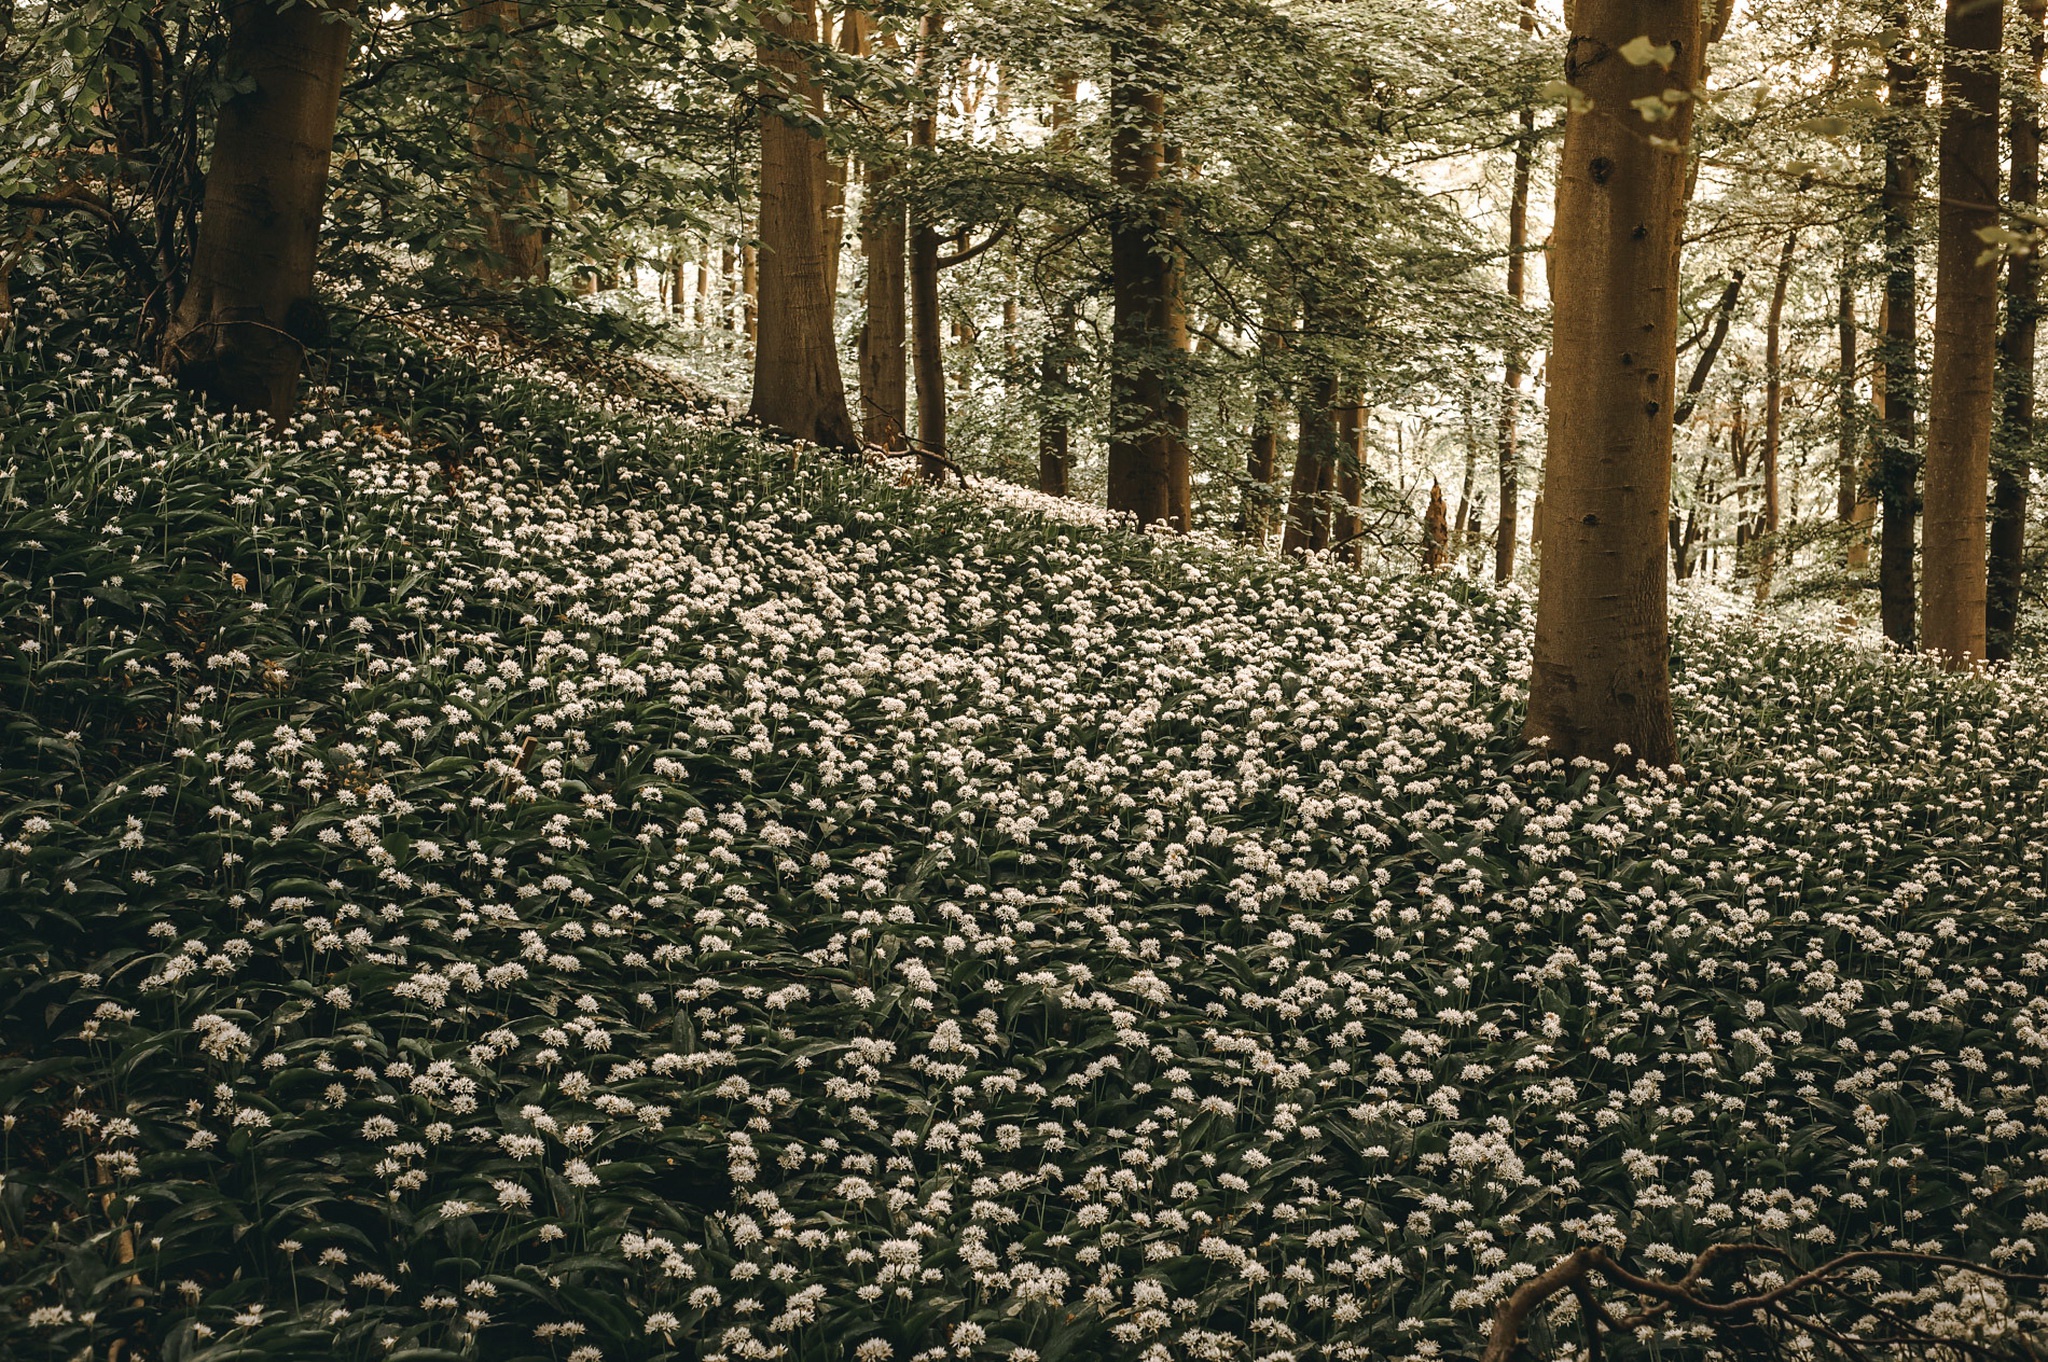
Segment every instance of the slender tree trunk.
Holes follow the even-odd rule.
[[[836,345],[833,300],[828,289],[819,139],[781,111],[784,100],[793,112],[811,107],[814,97],[807,56],[790,44],[816,41],[818,30],[813,0],[794,0],[786,18],[765,17],[760,59],[777,77],[767,91],[760,123],[761,173],[759,232],[761,255],[756,266],[757,312],[751,415],[766,425],[827,447],[852,449],[858,440],[847,406]]]
[[[524,18],[519,0],[473,0],[459,11],[471,44],[483,46],[495,59],[484,80],[471,79],[466,83],[470,99],[469,132],[473,154],[479,166],[485,253],[477,268],[478,278],[489,287],[502,287],[506,282],[544,280],[547,271],[545,230],[538,218],[537,151],[531,109],[522,87],[527,77],[524,39],[517,35]]]
[[[1898,647],[1909,649],[1915,645],[1914,568],[1918,470],[1916,446],[1917,372],[1917,254],[1914,222],[1919,183],[1918,121],[1926,106],[1927,81],[1910,43],[1910,10],[1904,0],[1896,0],[1885,17],[1898,39],[1887,55],[1887,105],[1882,227],[1886,262],[1885,333],[1882,358],[1885,377],[1885,416],[1876,465],[1882,514],[1879,546],[1880,612],[1884,636]]]
[[[700,329],[707,329],[717,324],[715,317],[714,250],[707,235],[702,255],[698,263],[695,310],[695,325]]]
[[[1040,360],[1039,491],[1062,498],[1070,495],[1070,404],[1072,400],[1071,370],[1077,321],[1077,307],[1071,299],[1062,301],[1051,316]]]
[[[1337,378],[1327,362],[1318,359],[1301,392],[1299,404],[1299,434],[1282,547],[1285,554],[1322,551],[1329,545],[1329,500],[1334,487],[1337,443],[1334,407],[1337,399]]]
[[[266,0],[238,0],[231,9],[223,75],[245,84],[219,108],[191,275],[165,338],[165,365],[183,384],[228,407],[283,417],[292,409],[307,344],[325,330],[311,292],[341,86],[353,35],[348,8],[319,9],[301,3],[281,12]]]
[[[1241,513],[1244,539],[1263,546],[1270,534],[1270,498],[1279,460],[1279,425],[1280,413],[1277,392],[1263,387],[1256,396],[1247,461],[1248,484]]]
[[[2000,0],[1949,0],[1945,25],[1946,54],[1942,80],[1935,342],[1930,381],[1921,603],[1923,644],[1960,668],[1985,656],[1987,531],[1985,503],[1989,477],[1998,328],[1998,273],[1978,232],[1997,227],[2000,186],[1997,59],[2003,45],[2003,5]]]
[[[749,345],[757,343],[759,336],[760,286],[759,248],[752,242],[743,242],[740,248],[740,272],[739,277],[742,332]]]
[[[2013,255],[2008,262],[2006,320],[2000,347],[2002,412],[1999,457],[1994,473],[1987,581],[1986,659],[2006,662],[2012,657],[2021,601],[2029,477],[2034,431],[2036,337],[2040,312],[2038,265],[2031,255]],[[2027,48],[2026,78],[2019,82],[2011,110],[2009,199],[2016,205],[2035,205],[2040,197],[2040,117],[2038,93],[2041,72],[2048,55],[2048,34],[2044,34],[2045,0],[2022,0],[2020,8]]]
[[[836,302],[838,296],[846,223],[846,194],[849,175],[849,159],[834,152],[825,138],[814,140],[820,162],[824,224],[827,294]],[[870,21],[866,13],[855,5],[847,5],[839,23],[836,45],[841,53],[855,58],[868,55]],[[827,113],[823,91],[814,93],[814,108],[822,119]]]
[[[1121,0],[1113,6],[1111,113],[1113,119],[1111,169],[1116,193],[1111,214],[1113,341],[1107,504],[1110,510],[1134,515],[1140,524],[1184,522],[1189,493],[1180,483],[1187,473],[1173,418],[1179,357],[1171,337],[1178,279],[1174,246],[1166,230],[1167,211],[1160,201],[1164,146],[1163,37],[1165,10],[1158,0]]]
[[[889,158],[901,150],[900,133],[893,147],[866,167],[866,187],[863,201],[861,233],[866,269],[866,318],[861,332],[860,367],[864,436],[869,444],[895,452],[909,449],[910,423],[908,393],[909,330],[906,309],[907,220],[904,205],[891,199],[891,186],[897,168]]]
[[[1504,584],[1514,579],[1519,515],[1519,427],[1524,358],[1518,351],[1506,354],[1498,433],[1499,519],[1495,544],[1495,581]],[[1520,112],[1509,207],[1506,292],[1517,313],[1526,302],[1527,221],[1535,126],[1535,107],[1526,105]],[[1535,0],[1521,0],[1520,30],[1527,36],[1535,29]]]
[[[1353,393],[1338,408],[1336,424],[1337,460],[1331,541],[1341,559],[1355,566],[1362,564],[1363,546],[1361,539],[1362,525],[1359,508],[1368,453],[1370,410]]]
[[[1674,423],[1680,425],[1687,423],[1695,411],[1714,364],[1724,345],[1738,300],[1745,281],[1745,272],[1739,269],[1733,272],[1716,305],[1710,333],[1696,361],[1674,413]]]
[[[1851,248],[1846,246],[1838,288],[1837,315],[1839,353],[1837,383],[1837,522],[1852,529],[1845,562],[1852,571],[1866,567],[1868,555],[1860,524],[1859,507],[1864,504],[1864,470],[1860,456],[1862,423],[1856,389],[1858,346]]]
[[[1450,533],[1445,502],[1440,483],[1433,480],[1430,499],[1424,518],[1422,564],[1427,571],[1440,571],[1450,564]]]
[[[1758,599],[1769,596],[1776,565],[1776,536],[1781,527],[1780,478],[1783,391],[1781,334],[1784,306],[1797,245],[1797,230],[1788,233],[1778,264],[1766,325],[1766,409],[1765,442],[1762,456],[1764,485],[1760,530],[1765,539],[1758,562]]]
[[[947,445],[946,401],[939,284],[941,238],[934,223],[914,218],[910,226],[910,282],[912,359],[918,410],[917,422],[921,472],[928,481],[943,478]],[[932,13],[922,20],[917,68],[927,86],[913,115],[911,136],[913,151],[929,157],[936,154],[939,68],[936,48],[943,34],[944,18]]]
[[[1590,108],[1568,113],[1551,254],[1558,295],[1574,304],[1556,309],[1548,385],[1573,400],[1552,402],[1545,478],[1546,516],[1526,737],[1555,756],[1614,760],[1623,747],[1642,764],[1667,767],[1677,756],[1670,692],[1666,540],[1670,499],[1679,261],[1693,102],[1681,102],[1649,137],[1634,102],[1702,85],[1705,34],[1701,0],[1576,0],[1565,77],[1590,100]],[[1615,59],[1620,49],[1643,36],[1676,52],[1670,68]]]

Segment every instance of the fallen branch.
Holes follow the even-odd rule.
[[[1873,1302],[1863,1301],[1844,1288],[1840,1277],[1854,1269],[1881,1264],[1909,1264],[1969,1272],[2005,1283],[2048,1284],[2048,1277],[2014,1273],[1949,1256],[1905,1251],[1867,1250],[1843,1254],[1771,1288],[1728,1299],[1715,1299],[1702,1293],[1711,1269],[1723,1262],[1757,1257],[1790,1267],[1792,1259],[1786,1251],[1763,1243],[1713,1244],[1696,1257],[1683,1277],[1674,1280],[1637,1274],[1617,1263],[1604,1246],[1581,1246],[1512,1292],[1498,1307],[1481,1362],[1510,1362],[1522,1344],[1525,1325],[1536,1310],[1565,1290],[1574,1294],[1586,1324],[1588,1357],[1595,1362],[1603,1357],[1602,1330],[1626,1334],[1662,1316],[1693,1317],[1724,1329],[1749,1325],[1763,1318],[1834,1345],[1854,1359],[1871,1350],[1900,1347],[1943,1348],[1988,1362],[2000,1354],[1970,1339],[1929,1334]],[[1882,1319],[1892,1332],[1872,1338],[1846,1334],[1823,1319],[1787,1308],[1792,1298],[1808,1291],[1822,1291]],[[1593,1292],[1595,1274],[1607,1284],[1654,1302],[1641,1310],[1617,1319]]]

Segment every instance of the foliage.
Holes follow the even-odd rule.
[[[294,426],[268,432],[198,414],[120,351],[121,324],[39,291],[1,358],[0,803],[0,1353],[56,1360],[126,1336],[163,1359],[815,1357],[1437,1357],[1475,1354],[1499,1300],[1575,1244],[1600,1244],[1654,1272],[1737,1237],[1813,1262],[1859,1246],[1928,1248],[2028,1271],[2048,1223],[2044,680],[2032,671],[1957,678],[1693,591],[1680,600],[1678,688],[1690,783],[1644,783],[1517,748],[1529,599],[1448,576],[1362,576],[1324,562],[1281,567],[1216,541],[1145,538],[1030,495],[935,493],[527,366],[462,360],[371,332]],[[2038,1330],[2033,1297],[1900,1267],[1868,1286],[1941,1332]],[[1690,1324],[1617,1349],[1699,1354]]]

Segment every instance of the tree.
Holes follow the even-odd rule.
[[[921,471],[928,480],[936,481],[943,473],[947,456],[945,382],[944,378],[940,292],[940,234],[928,208],[915,215],[909,231],[909,274],[911,321],[911,363],[914,371],[918,413],[918,441]],[[913,149],[930,156],[937,146],[939,60],[936,47],[943,34],[944,18],[935,14],[926,16],[921,26],[917,65],[926,83],[912,121],[911,138]]]
[[[164,342],[165,364],[184,384],[229,407],[283,417],[293,408],[306,349],[324,327],[313,294],[314,270],[339,102],[352,39],[348,10],[299,3],[281,10],[270,0],[239,0],[228,11],[229,36],[223,71],[242,86],[219,109],[191,273]]]
[[[1666,539],[1670,496],[1678,271],[1694,93],[1704,80],[1702,0],[1577,0],[1566,51],[1566,80],[1577,92],[1566,119],[1552,249],[1553,295],[1573,302],[1555,309],[1549,371],[1551,390],[1572,400],[1551,403],[1545,479],[1545,525],[1526,737],[1556,756],[1613,760],[1624,751],[1647,766],[1667,766],[1677,756],[1670,695]]]
[[[547,273],[545,230],[535,218],[537,151],[530,106],[523,88],[526,60],[521,36],[522,7],[518,0],[469,0],[462,11],[464,29],[478,38],[481,47],[494,61],[468,78],[470,142],[478,167],[485,248],[476,273],[485,284],[496,287],[511,281],[543,280]]]
[[[1766,423],[1763,452],[1763,504],[1758,532],[1764,541],[1759,557],[1757,588],[1759,599],[1768,597],[1776,564],[1777,547],[1775,539],[1781,528],[1780,462],[1782,447],[1783,406],[1782,321],[1788,287],[1797,249],[1797,229],[1787,233],[1778,264],[1766,324]]]
[[[758,59],[771,75],[761,109],[756,334],[751,417],[788,434],[834,448],[853,449],[858,442],[847,406],[834,333],[834,300],[828,288],[824,162],[817,149],[818,131],[812,126],[815,91],[809,68],[819,31],[813,0],[794,0],[782,17],[764,10]]]
[[[2003,4],[1984,0],[1949,0],[1946,12],[1940,133],[1935,342],[1930,378],[1923,547],[1922,644],[1957,667],[1984,659],[1986,618],[1986,491],[1989,475],[1998,328],[1998,274],[1981,234],[1998,226],[1999,152],[1997,59],[2003,40]]]
[[[1498,473],[1499,519],[1495,545],[1495,581],[1504,584],[1514,579],[1519,515],[1519,419],[1524,377],[1520,351],[1510,351],[1506,357],[1498,430]],[[1519,115],[1519,135],[1516,141],[1509,203],[1506,292],[1512,305],[1519,310],[1526,301],[1527,220],[1535,127],[1535,107],[1525,103]],[[1521,0],[1519,26],[1525,36],[1535,29],[1535,0]]]
[[[1927,82],[1911,46],[1910,12],[1903,0],[1895,0],[1887,10],[1887,29],[1895,37],[1886,54],[1886,117],[1882,127],[1885,149],[1882,207],[1882,231],[1886,268],[1883,337],[1881,351],[1883,420],[1876,469],[1880,504],[1879,583],[1881,626],[1886,638],[1900,648],[1912,648],[1915,641],[1914,565],[1917,470],[1916,443],[1917,375],[1917,256],[1914,222],[1919,185],[1918,123],[1926,104]]]
[[[1987,571],[1986,658],[1994,662],[2011,660],[2019,616],[2034,424],[2036,337],[2040,312],[2038,267],[2032,253],[2015,253],[2007,261],[2006,318],[1999,353],[2002,406],[1998,461],[1993,473],[1993,502]],[[2040,117],[2038,91],[2048,45],[2044,24],[2048,0],[2021,0],[2027,60],[2010,108],[2010,201],[2023,208],[2038,203],[2040,191]]]
[[[1165,10],[1158,0],[1121,0],[1112,7],[1111,77],[1113,209],[1110,232],[1113,300],[1111,427],[1108,454],[1108,509],[1134,515],[1140,524],[1167,522],[1184,529],[1189,495],[1185,458],[1177,458],[1177,434],[1173,417],[1179,353],[1170,333],[1179,304],[1176,244],[1167,235],[1168,209],[1161,194],[1165,147]]]

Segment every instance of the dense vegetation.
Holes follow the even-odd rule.
[[[992,486],[950,492],[736,430],[640,387],[367,331],[282,427],[211,416],[131,357],[92,283],[31,293],[0,364],[0,696],[7,732],[1,773],[0,1352],[11,1358],[925,1358],[1425,1358],[1476,1354],[1500,1298],[1577,1244],[1609,1244],[1643,1271],[1674,1274],[1715,1241],[1775,1245],[1787,1270],[1859,1248],[1922,1250],[2029,1273],[2048,1227],[2048,736],[2038,671],[1959,675],[1837,635],[1832,607],[1800,620],[1758,614],[1708,586],[1679,595],[1674,673],[1686,772],[1634,777],[1520,744],[1532,608],[1522,587],[1271,559],[1213,536],[1136,535],[1075,504]],[[2016,1350],[2043,1325],[2031,1285],[1887,1259],[1843,1292],[1798,1295],[1792,1313],[1867,1338],[1914,1330]],[[1640,1336],[1660,1352],[1785,1346],[1797,1331],[1768,1318],[1733,1340],[1677,1313]],[[1569,1296],[1530,1335],[1553,1353],[1585,1346]]]

